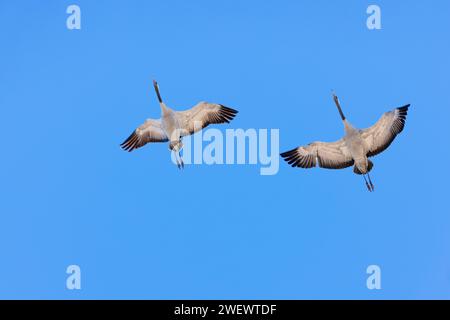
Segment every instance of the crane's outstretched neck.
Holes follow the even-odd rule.
[[[162,114],[165,114],[169,112],[169,110],[167,106],[166,106],[162,100],[160,93],[158,84],[156,80],[153,80],[153,83],[156,94],[161,108]]]
[[[154,88],[158,98],[160,104],[163,103],[159,90],[158,84],[157,84],[156,80],[153,80],[153,82]]]
[[[340,105],[338,97],[333,93],[333,99],[338,109],[340,115],[343,121],[345,121],[346,120],[345,115],[344,115]]]

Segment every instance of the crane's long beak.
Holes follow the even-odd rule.
[[[153,82],[154,88],[158,98],[160,104],[161,102],[162,104],[162,99],[159,91],[158,82],[157,84],[156,80],[153,80]]]
[[[344,114],[343,113],[343,112],[340,105],[339,100],[335,93],[333,93],[333,99],[338,109],[340,115],[343,121],[346,119]]]

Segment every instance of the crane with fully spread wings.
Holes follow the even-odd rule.
[[[133,131],[133,133],[120,145],[123,149],[130,152],[143,146],[148,143],[161,142],[169,142],[169,149],[175,152],[175,156],[178,168],[184,168],[184,163],[181,156],[182,142],[182,137],[192,134],[204,128],[210,124],[229,123],[234,118],[238,111],[220,104],[201,102],[196,105],[191,109],[183,111],[175,111],[166,106],[162,100],[157,82],[153,81],[154,88],[161,108],[161,119],[148,119],[140,126]]]
[[[342,111],[338,97],[333,93],[333,98],[338,110],[344,124],[345,136],[341,139],[335,142],[314,142],[308,145],[299,147],[281,154],[285,161],[293,167],[310,168],[318,166],[322,168],[333,169],[340,169],[354,166],[353,171],[357,174],[363,176],[367,187],[370,192],[374,191],[374,187],[369,174],[373,167],[373,163],[369,158],[381,153],[389,147],[397,135],[403,131],[409,106],[409,104],[384,113],[378,121],[372,126],[366,129],[361,130],[353,127],[346,119]]]

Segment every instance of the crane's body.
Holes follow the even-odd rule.
[[[405,123],[409,104],[391,111],[385,113],[376,124],[369,128],[361,130],[354,127],[348,122],[343,113],[337,96],[333,94],[333,98],[340,115],[343,122],[345,134],[343,138],[335,142],[328,143],[324,142],[315,142],[308,145],[297,148],[281,154],[281,155],[288,163],[294,167],[310,168],[315,167],[318,163],[319,167],[331,169],[340,169],[352,166],[355,173],[364,177],[368,191],[374,191],[374,187],[369,174],[373,167],[373,162],[368,158],[383,152],[393,141],[398,134],[403,130]]]
[[[181,111],[175,111],[168,107],[162,100],[157,82],[153,81],[154,88],[157,95],[161,110],[161,119],[147,119],[145,123],[138,127],[121,145],[123,149],[130,152],[151,142],[169,142],[169,149],[175,153],[177,164],[179,168],[183,168],[184,164],[180,153],[183,146],[182,141],[182,137],[192,134],[213,123],[229,123],[236,115],[237,111],[219,104],[201,102],[189,110]]]
[[[360,130],[355,128],[346,120],[344,120],[344,127],[345,133],[344,140],[345,144],[349,151],[355,163],[354,165],[360,173],[367,174],[370,170],[368,166],[367,149],[365,145],[364,141],[361,136]]]

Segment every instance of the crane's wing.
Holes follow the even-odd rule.
[[[361,135],[368,149],[367,156],[371,157],[383,152],[387,148],[388,148],[398,134],[401,133],[404,128],[409,105],[409,104],[385,113],[381,117],[373,126],[363,130],[361,130]]]
[[[342,169],[353,165],[354,161],[343,139],[338,141],[329,143],[323,142],[315,142],[306,146],[302,146],[287,152],[281,154],[285,161],[293,167],[310,168],[318,166],[322,168],[335,169]]]
[[[160,119],[147,119],[143,125],[139,126],[120,146],[125,150],[129,152],[141,147],[150,142],[165,142],[169,140],[166,135],[162,129]]]
[[[176,113],[179,118],[180,122],[184,132],[181,134],[186,135],[192,134],[204,128],[210,124],[228,123],[234,118],[238,111],[227,107],[220,104],[216,104],[204,102],[201,102],[189,110],[181,111]]]

